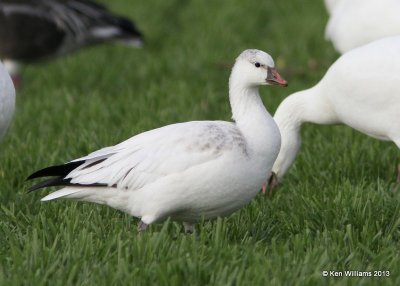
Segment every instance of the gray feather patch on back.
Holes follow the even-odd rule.
[[[216,124],[211,124],[211,123],[204,126],[203,130],[198,134],[198,138],[187,147],[188,150],[198,150],[203,152],[210,151],[217,155],[226,151],[231,150],[234,148],[239,148],[243,154],[248,155],[246,142],[243,136],[236,126],[232,124],[228,129],[224,125],[224,129]]]

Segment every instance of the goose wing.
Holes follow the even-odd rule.
[[[63,165],[50,167],[39,171],[31,175],[28,179],[49,176],[56,177],[34,185],[30,190],[33,190],[49,186],[67,185],[88,186],[106,186],[133,190],[138,189],[165,176],[182,172],[187,169],[216,160],[233,148],[234,142],[242,139],[235,125],[227,122],[192,122],[176,124],[145,132],[114,146],[101,149],[86,156],[75,160]]]

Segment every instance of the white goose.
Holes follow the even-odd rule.
[[[0,63],[0,140],[3,138],[8,128],[15,110],[15,91],[13,83],[11,79],[4,66]]]
[[[215,121],[197,121],[174,124],[139,134],[115,146],[105,148],[63,165],[46,168],[31,175],[29,179],[47,176],[56,176],[33,186],[30,190],[51,186],[65,186],[64,188],[48,195],[42,201],[64,198],[106,204],[141,219],[137,230],[144,231],[147,225],[168,218],[184,222],[185,230],[191,232],[193,224],[202,218],[209,219],[230,214],[247,204],[257,193],[265,181],[265,174],[270,172],[280,148],[280,133],[274,121],[264,106],[258,92],[258,86],[274,84],[286,86],[286,81],[275,71],[273,59],[267,53],[257,50],[246,50],[239,55],[232,70],[229,82],[229,97],[235,122]]]
[[[300,128],[303,123],[308,122],[319,124],[327,124],[342,123],[377,139],[393,141],[400,149],[400,36],[379,40],[351,51],[343,55],[332,65],[319,83],[312,88],[292,94],[282,102],[275,113],[274,118],[281,132],[282,142],[280,153],[273,167],[273,171],[278,180],[282,178],[292,164],[300,148]],[[270,185],[275,185],[276,181],[273,175]]]
[[[324,0],[325,4],[327,10],[330,15],[334,12],[333,11],[337,5],[339,1],[342,1],[340,0]]]
[[[378,39],[391,36],[400,35],[400,0],[336,0],[330,18],[326,27],[325,34],[326,39],[331,41],[335,49],[342,54],[352,49],[363,45]]]

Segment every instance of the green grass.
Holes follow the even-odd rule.
[[[105,146],[112,145],[140,132],[175,122],[206,119],[230,120],[230,112],[227,95],[229,69],[238,53],[247,48],[258,48],[269,52],[276,60],[279,72],[291,83],[287,89],[263,88],[261,92],[266,105],[272,113],[284,97],[295,91],[310,87],[318,81],[337,56],[329,43],[324,41],[323,32],[327,17],[322,0],[290,1],[247,1],[231,0],[209,1],[144,1],[120,0],[109,2],[112,9],[132,16],[146,35],[146,47],[140,50],[111,45],[87,49],[63,59],[24,68],[25,85],[17,97],[17,111],[11,128],[0,148],[0,285],[378,285],[400,285],[399,256],[400,192],[390,192],[395,176],[394,167],[399,154],[394,144],[377,141],[343,126],[306,126],[302,132],[303,146],[295,164],[272,199],[259,195],[246,207],[227,218],[198,224],[195,235],[185,235],[180,225],[170,222],[151,226],[149,231],[141,236],[136,233],[136,219],[104,206],[66,201],[42,203],[38,200],[48,191],[26,194],[28,184],[24,180],[31,172],[51,164],[59,164]],[[321,270],[390,270],[389,278],[323,278]]]

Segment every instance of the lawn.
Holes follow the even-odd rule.
[[[344,126],[322,126],[306,125],[302,132],[303,145],[295,164],[272,198],[260,194],[246,207],[227,218],[198,224],[194,235],[184,235],[181,225],[171,222],[153,225],[142,236],[136,233],[137,219],[105,206],[67,201],[41,203],[40,199],[48,190],[27,194],[26,177],[35,170],[49,165],[62,163],[108,145],[112,145],[143,131],[176,122],[195,120],[231,119],[227,88],[230,68],[238,54],[246,48],[259,48],[274,56],[279,73],[290,83],[288,88],[261,88],[261,94],[268,109],[272,114],[285,96],[314,85],[338,56],[330,44],[324,40],[324,28],[328,17],[321,0],[289,1],[244,1],[236,0],[202,1],[119,0],[108,3],[112,10],[129,15],[144,32],[146,44],[142,50],[116,45],[105,45],[84,50],[62,59],[38,65],[26,66],[23,71],[24,85],[17,95],[17,111],[8,134],[0,146],[0,285],[367,285],[400,285],[400,191],[392,192],[395,176],[395,164],[400,154],[394,144],[375,140]],[[390,277],[322,277],[322,270],[390,271]]]

